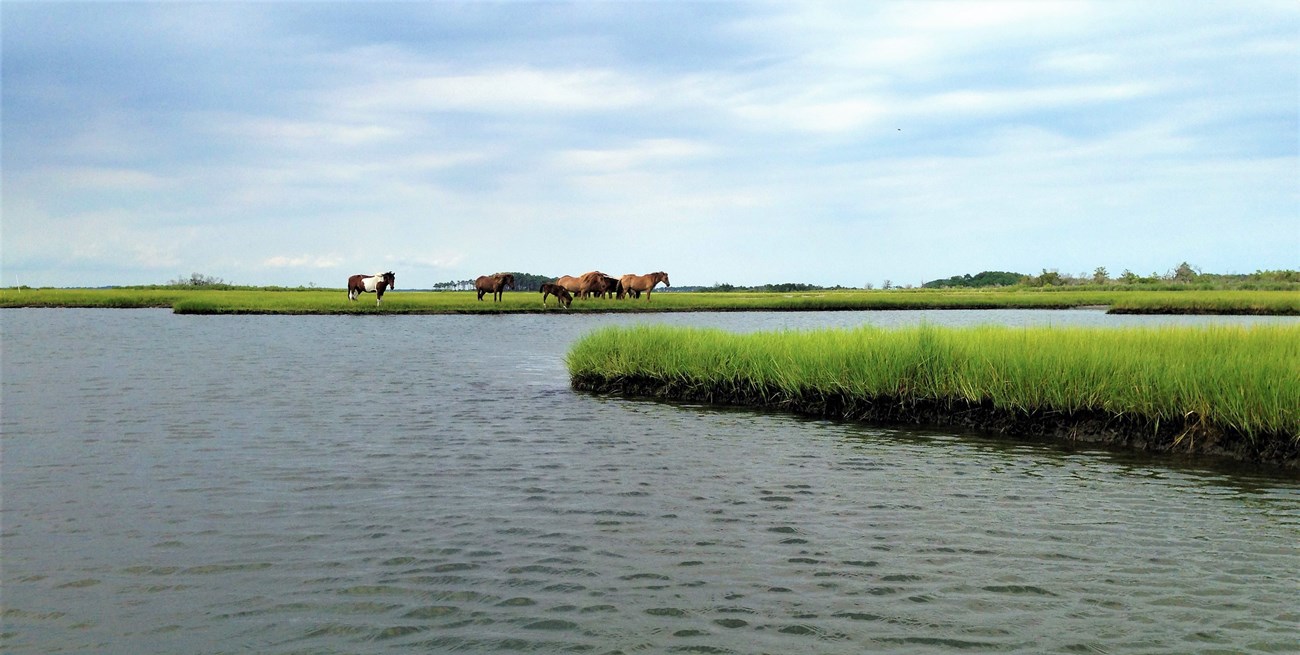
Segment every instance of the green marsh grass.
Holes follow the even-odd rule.
[[[836,290],[790,293],[731,292],[727,293],[655,292],[650,299],[575,299],[570,310],[559,309],[553,300],[545,311],[564,312],[729,311],[816,311],[918,309],[1061,309],[1102,305],[1133,313],[1200,313],[1300,315],[1300,293],[1292,291],[1251,291],[1059,289],[1004,288],[979,290]],[[287,314],[392,313],[421,314],[527,312],[544,311],[537,291],[506,291],[502,302],[478,301],[474,292],[389,291],[377,308],[374,294],[365,294],[355,303],[348,300],[344,289],[198,289],[151,287],[143,288],[73,289],[0,289],[0,307],[170,307],[179,313],[283,313]]]
[[[1152,292],[1118,297],[1111,304],[1112,313],[1151,314],[1155,313],[1182,314],[1248,314],[1271,315],[1300,315],[1300,291],[1265,291],[1245,290],[1235,291],[1213,290],[1197,290],[1166,293]]]
[[[814,395],[870,400],[880,398],[985,404],[1015,412],[1098,412],[1154,425],[1163,422],[1231,431],[1252,439],[1260,437],[1300,440],[1300,326],[1225,326],[1112,329],[983,327],[955,329],[928,326],[900,329],[875,328],[736,334],[719,330],[663,326],[605,327],[576,342],[566,357],[569,374],[577,380],[649,380],[676,389],[704,389],[717,398],[753,399],[757,392],[775,407]]]

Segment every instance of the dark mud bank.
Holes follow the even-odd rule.
[[[794,395],[778,390],[755,387],[723,390],[704,384],[647,377],[574,376],[570,383],[575,390],[629,397],[772,409],[808,416],[886,425],[956,426],[999,434],[1018,439],[1097,445],[1128,450],[1220,458],[1300,473],[1300,443],[1284,434],[1257,435],[1252,438],[1192,416],[1176,422],[1154,420],[1148,417],[1120,416],[1098,411],[1055,412],[1049,411],[1028,412],[995,408],[992,404],[895,397],[860,398],[816,392]]]

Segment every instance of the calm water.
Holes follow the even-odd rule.
[[[776,415],[594,397],[569,391],[562,357],[571,341],[597,325],[641,321],[713,325],[739,330],[881,323],[1138,324],[1232,319],[1110,317],[1095,311],[914,312],[803,314],[700,314],[663,316],[193,317],[148,310],[3,310],[2,651],[13,654],[59,653],[716,652],[757,653],[1231,653],[1300,651],[1300,481],[1164,460],[996,441],[944,432],[883,429]]]

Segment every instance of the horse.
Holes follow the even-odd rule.
[[[580,277],[565,275],[558,278],[554,283],[575,295],[580,294],[582,283]]]
[[[553,295],[557,298],[557,301],[560,306],[566,309],[570,307],[572,300],[572,296],[568,290],[558,284],[550,283],[545,283],[541,285],[540,291],[542,294],[543,305],[547,306],[547,300],[548,296]]]
[[[612,277],[599,271],[591,271],[581,276],[579,284],[580,292],[584,298],[592,296],[603,297],[609,294],[611,296],[619,290],[619,281]]]
[[[395,275],[392,271],[368,276],[359,274],[350,276],[348,280],[348,296],[350,301],[355,301],[362,292],[373,292],[377,294],[377,307],[381,302],[386,288],[395,288]]]
[[[607,281],[611,281],[615,282],[614,289],[617,289],[617,281],[613,278],[599,271],[591,271],[580,276],[578,295],[584,299],[594,294],[602,297],[610,288]]]
[[[645,292],[647,303],[650,299],[650,294],[657,283],[662,281],[666,287],[670,287],[669,276],[664,272],[660,271],[643,275],[628,274],[622,276],[620,280],[624,293],[631,294],[637,294],[638,299],[640,293]]]
[[[604,276],[603,281],[603,285],[604,289],[602,293],[597,295],[603,295],[611,298],[624,299],[624,290],[619,279],[614,278],[610,276]]]
[[[478,300],[481,302],[485,293],[492,293],[494,302],[503,300],[503,291],[505,288],[516,289],[515,280],[513,274],[505,273],[499,273],[488,276],[481,276],[476,279],[475,286],[477,293]]]
[[[604,280],[607,276],[599,271],[591,271],[578,276],[571,276],[567,275],[559,277],[554,283],[566,289],[576,298],[587,298],[592,292],[604,292]]]

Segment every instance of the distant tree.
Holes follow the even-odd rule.
[[[874,288],[874,283],[870,282],[866,282],[864,286],[865,291],[866,290],[873,290]]]
[[[1095,284],[1106,284],[1109,280],[1107,269],[1103,266],[1099,266],[1093,271],[1092,280]]]
[[[519,272],[510,272],[515,276],[516,290],[536,291],[540,290],[541,285],[553,281],[556,277]]]
[[[888,290],[892,288],[892,280],[888,279],[883,280],[882,289],[884,290]]]
[[[809,284],[787,282],[789,283],[770,284],[764,285],[761,290],[767,292],[779,292],[783,293],[798,292],[804,292],[824,289],[822,287]]]
[[[1031,279],[1031,286],[1059,286],[1063,285],[1065,281],[1057,270],[1042,269],[1041,274]]]
[[[1019,284],[1025,276],[1018,273],[999,271],[983,271],[973,276],[969,274],[958,275],[942,280],[936,280],[924,283],[922,287],[927,288],[972,287],[1007,286]]]
[[[1128,269],[1125,269],[1120,276],[1121,281],[1126,284],[1136,284],[1139,280],[1139,276]]]
[[[1196,270],[1184,260],[1173,272],[1172,277],[1176,282],[1191,282],[1195,280],[1200,273]]]
[[[195,272],[187,279],[179,277],[169,282],[169,285],[174,286],[205,287],[224,286],[228,286],[226,282],[219,278]]]

